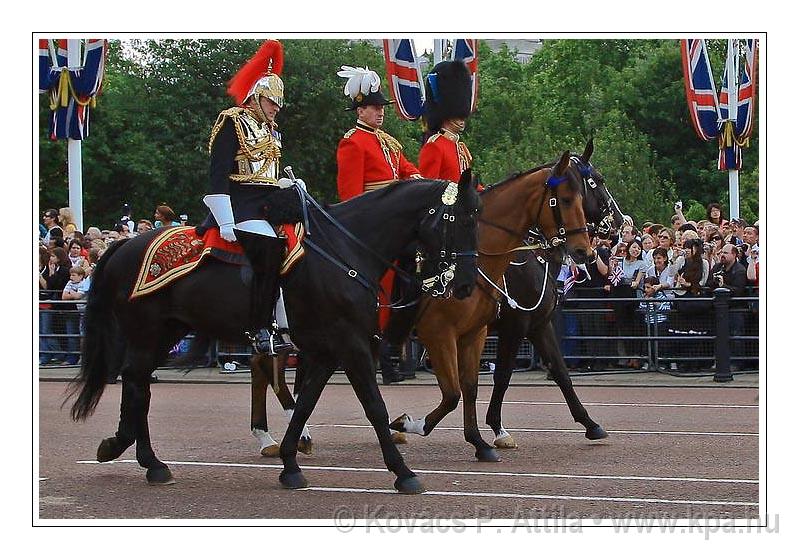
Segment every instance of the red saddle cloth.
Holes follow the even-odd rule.
[[[137,279],[131,292],[130,299],[153,293],[191,272],[208,256],[233,264],[243,264],[247,262],[241,245],[236,242],[231,243],[220,237],[218,228],[209,228],[202,237],[198,236],[194,227],[188,226],[168,227],[153,239],[145,252]],[[280,271],[281,275],[287,274],[305,253],[301,242],[304,235],[304,230],[301,224],[280,226],[276,228],[279,236],[287,240],[287,251]]]

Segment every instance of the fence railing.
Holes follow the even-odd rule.
[[[576,288],[555,312],[554,321],[563,356],[571,372],[576,375],[627,372],[656,371],[680,376],[713,375],[717,381],[730,380],[732,371],[757,371],[759,350],[758,296],[731,298],[729,290],[720,288],[704,297],[659,299],[596,297],[599,293]],[[39,340],[40,364],[45,366],[77,363],[80,356],[80,343],[82,335],[82,310],[65,308],[76,304],[55,300],[39,300],[47,308],[39,310],[40,322]],[[224,370],[247,369],[251,352],[248,346],[212,341],[206,353],[207,362]],[[397,361],[404,361],[405,368],[430,370],[431,365],[423,346],[413,336]],[[539,359],[535,348],[525,339],[516,354],[515,370],[532,370],[539,368]],[[489,333],[481,359],[481,372],[492,372],[497,359],[497,336]],[[190,335],[174,347],[172,354],[176,356],[187,351]]]

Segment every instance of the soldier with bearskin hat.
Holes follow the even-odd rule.
[[[462,60],[439,62],[425,78],[426,98],[424,108],[424,116],[427,140],[421,149],[419,161],[422,174],[428,178],[446,179],[457,183],[464,169],[471,167],[472,157],[465,143],[460,140],[460,135],[471,112],[472,102],[472,93],[470,72]]]
[[[337,75],[348,79],[343,89],[351,104],[346,110],[356,111],[357,119],[355,127],[348,131],[340,141],[337,151],[337,186],[340,199],[344,201],[368,191],[379,189],[399,180],[422,177],[419,171],[404,155],[402,145],[393,137],[381,129],[384,119],[384,107],[393,102],[385,98],[380,87],[380,76],[367,68],[343,66]],[[384,384],[402,381],[406,378],[394,369],[390,357],[391,349],[387,342],[382,342],[380,354],[380,367]],[[383,306],[379,314],[379,323],[382,329],[386,326],[389,317],[388,296],[392,291],[394,273],[390,269],[381,280],[380,302]]]
[[[229,82],[227,91],[238,104],[220,113],[212,129],[209,142],[210,162],[210,193],[202,199],[212,213],[203,225],[207,227],[218,227],[222,238],[230,242],[238,241],[242,246],[253,270],[251,309],[248,334],[257,353],[275,354],[292,346],[270,331],[275,304],[279,293],[279,270],[284,256],[285,244],[264,216],[265,197],[271,191],[285,185],[278,177],[282,143],[275,120],[284,103],[284,86],[280,76],[283,66],[283,48],[280,42],[269,39]]]

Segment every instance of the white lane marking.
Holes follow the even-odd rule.
[[[620,502],[631,503],[650,503],[692,505],[743,506],[759,506],[759,502],[718,501],[707,500],[684,500],[649,498],[586,496],[504,493],[466,492],[437,491],[428,490],[422,496],[443,496],[530,499],[584,501]],[[396,494],[397,491],[386,489],[348,488],[334,487],[308,487],[300,490],[307,491],[313,491],[347,493],[390,494]]]
[[[758,484],[759,480],[751,479],[726,479],[683,477],[632,476],[614,475],[581,475],[550,473],[524,473],[506,472],[415,469],[417,474],[437,474],[467,476],[488,476],[534,478],[548,478],[633,481],[666,482],[742,484]],[[254,468],[283,469],[283,464],[202,462],[195,461],[163,461],[171,465]],[[334,471],[343,472],[376,472],[385,473],[389,471],[385,468],[303,465],[304,470]],[[137,463],[134,459],[110,461],[109,463]],[[78,464],[101,464],[94,460],[77,461]]]
[[[716,436],[743,437],[758,437],[759,433],[743,432],[707,432],[685,431],[655,431],[633,430],[605,430],[610,434],[643,435]],[[532,428],[531,428],[506,427],[509,432],[554,433],[585,433],[583,429]],[[372,425],[334,424],[314,424],[308,426],[316,428],[337,428],[372,429]],[[463,427],[446,427],[438,426],[433,430],[463,431]],[[480,428],[482,431],[491,432],[489,428]]]
[[[712,404],[691,404],[669,403],[612,403],[590,402],[583,402],[583,406],[608,407],[639,407],[672,408],[700,408],[723,409],[758,409],[759,405]],[[566,406],[565,402],[512,401],[511,401],[503,401],[503,405],[520,405],[543,406]],[[490,404],[490,401],[477,400],[476,404]]]

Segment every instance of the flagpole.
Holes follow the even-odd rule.
[[[738,71],[738,40],[729,38],[728,43],[727,69],[728,81],[728,117],[735,125],[738,115],[738,90],[739,86]],[[729,214],[730,219],[739,218],[739,184],[738,169],[735,168],[735,161],[734,167],[729,170],[728,178],[729,180],[729,199],[730,203]]]
[[[68,167],[69,189],[69,205],[73,214],[77,230],[83,232],[82,181],[82,154],[81,141],[70,138],[68,141]],[[76,69],[82,66],[81,53],[81,39],[67,39],[67,49],[68,69]]]

